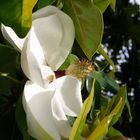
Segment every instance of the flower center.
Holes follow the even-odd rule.
[[[65,75],[65,71],[55,71],[55,75],[56,79]]]
[[[88,61],[90,60],[82,59],[84,60],[79,61],[81,60],[76,60],[74,64],[70,65],[67,69],[65,73],[67,74],[65,75],[70,75],[75,77],[79,79],[83,79],[87,77],[90,73],[91,72],[94,70],[95,70],[95,68],[92,62]]]

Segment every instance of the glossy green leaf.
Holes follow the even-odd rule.
[[[57,0],[38,0],[36,5],[37,9],[39,9],[48,5],[50,5]]]
[[[112,117],[118,113],[122,105],[122,99],[121,97],[118,103],[114,108],[110,114],[108,116],[104,117],[104,118],[96,128],[87,139],[88,140],[100,140],[107,134],[109,125],[112,119]]]
[[[107,134],[108,130],[108,124],[109,126],[108,121],[110,120],[109,116],[108,116],[104,118],[92,133],[87,139],[88,140],[100,140]]]
[[[96,79],[94,86],[94,100],[91,110],[90,114],[91,112],[92,114],[92,110],[101,108],[99,107],[100,105],[101,91],[102,90],[100,85]],[[93,78],[91,77],[87,77],[86,80],[86,88],[88,92],[89,94],[90,92],[90,90],[92,86]]]
[[[87,99],[85,100],[82,108],[79,115],[78,116],[75,122],[74,123],[71,134],[69,140],[79,140],[81,134],[86,120],[87,114],[89,113],[92,103],[94,95],[94,85],[95,81],[93,81],[91,90],[89,95]]]
[[[115,11],[116,5],[116,0],[111,0],[111,3],[110,4],[112,9]]]
[[[113,79],[103,72],[96,71],[90,74],[90,76],[94,78],[100,83],[101,87],[106,88],[104,89],[114,90],[118,91],[119,89],[119,85],[113,80],[115,79]]]
[[[32,10],[37,0],[0,0],[0,21],[4,24],[13,28],[14,30],[18,35],[18,36],[23,37],[26,35],[31,25],[32,14]]]
[[[110,0],[92,0],[92,1],[102,12],[103,14],[105,10],[106,10],[110,3]]]
[[[18,54],[14,49],[1,44],[0,45],[0,90],[4,90],[9,88],[10,87],[14,84],[16,83],[20,83],[16,78],[16,59],[18,55]]]
[[[98,8],[94,5],[90,3],[92,2],[89,0],[65,0],[64,3],[64,11],[71,16],[75,25],[76,35],[76,39],[78,42],[83,51],[88,58],[91,59],[92,57],[98,49],[102,39],[103,29],[103,19],[102,14]]]
[[[120,89],[117,94],[113,97],[108,106],[104,115],[104,116],[110,113],[113,107],[114,108],[116,106],[120,99],[121,97],[122,99],[122,105],[118,113],[112,118],[111,125],[115,124],[117,122],[121,115],[125,104],[126,104],[127,98],[127,94],[126,85],[122,85]]]
[[[69,54],[69,55],[65,61],[61,66],[59,69],[60,70],[66,70],[70,64],[74,63],[77,59],[78,61],[78,57],[77,56],[73,54]]]
[[[113,118],[111,124],[112,125],[116,123],[120,117],[122,113],[122,112],[127,100],[127,92],[126,85],[122,85],[116,96],[114,96],[115,100],[114,99],[114,103],[112,107],[116,106],[116,105],[120,98],[122,98],[122,105],[119,111]]]
[[[9,62],[10,64],[13,59],[15,60],[17,55],[19,54],[12,48],[2,44],[0,44],[0,69],[2,69],[2,67],[6,67],[6,66]]]
[[[108,62],[112,67],[114,72],[115,72],[115,67],[114,63],[107,54],[104,50],[100,44],[99,50],[98,48],[98,51]]]

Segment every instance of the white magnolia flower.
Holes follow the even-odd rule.
[[[5,38],[17,49],[21,52],[21,66],[25,75],[31,80],[26,82],[24,89],[23,96],[23,105],[26,113],[29,132],[32,136],[39,140],[61,140],[62,137],[67,138],[69,137],[71,131],[71,127],[68,121],[67,116],[71,116],[76,117],[80,110],[82,106],[81,89],[81,81],[71,76],[66,75],[56,79],[54,71],[56,71],[62,64],[65,60],[69,53],[72,47],[74,39],[74,28],[73,23],[69,16],[53,6],[48,6],[34,13],[33,16],[32,26],[28,34],[24,39],[20,39],[14,32],[11,28],[6,26],[2,25],[2,32]]]

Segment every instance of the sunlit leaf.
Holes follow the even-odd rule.
[[[87,124],[85,124],[82,132],[82,137],[87,137],[90,133],[90,126]]]
[[[112,9],[115,11],[116,5],[116,0],[111,0],[111,3],[110,4]]]
[[[4,24],[13,28],[16,33],[21,37],[24,37],[27,33],[31,25],[32,14],[32,10],[37,0],[0,0],[0,21]]]
[[[106,115],[110,113],[113,107],[114,108],[116,106],[120,99],[121,97],[122,99],[122,104],[120,109],[118,113],[114,116],[113,117],[111,123],[111,125],[115,124],[117,122],[121,115],[125,104],[126,104],[127,98],[127,94],[126,85],[122,85],[120,89],[117,94],[113,97],[108,106],[106,109],[106,113],[103,115]]]
[[[80,113],[77,118],[75,122],[74,123],[71,134],[69,140],[79,140],[80,136],[80,135],[82,132],[86,119],[88,113],[89,113],[92,103],[94,95],[94,82],[96,81],[93,81],[92,87],[90,93],[88,97],[84,102],[82,109],[80,112]]]
[[[104,118],[96,128],[93,132],[87,139],[88,140],[100,140],[101,139],[107,134],[108,130],[108,124],[109,126],[108,122],[109,122],[111,118],[108,116]]]
[[[110,0],[92,0],[92,1],[102,12],[103,14],[105,10],[106,10],[110,3]]]
[[[96,128],[87,139],[88,140],[99,140],[104,137],[107,133],[108,131],[108,127],[112,119],[112,117],[118,113],[122,105],[122,99],[121,97],[118,103],[114,108],[110,114],[108,116],[104,117],[104,118]]]
[[[90,60],[95,53],[97,51],[102,39],[103,29],[103,20],[102,15],[100,11],[95,5],[91,4],[91,1],[89,0],[66,0],[64,3],[64,11],[71,16],[75,25],[76,35],[76,39],[78,42],[83,51]]]
[[[99,50],[98,48],[98,51],[108,62],[112,67],[114,72],[115,72],[115,66],[113,62],[104,50],[100,44]]]
[[[114,101],[113,107],[116,106],[116,105],[120,98],[122,98],[122,105],[119,111],[113,118],[111,124],[112,125],[116,123],[120,117],[122,113],[122,112],[127,100],[127,92],[126,85],[122,85],[116,96],[114,96],[115,100]]]

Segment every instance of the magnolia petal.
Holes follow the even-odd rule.
[[[63,12],[57,8],[53,6],[48,6],[38,11],[33,14],[33,24],[34,30],[32,31],[38,40],[38,44],[40,44],[41,48],[42,48],[45,55],[46,61],[52,68],[53,70],[57,70],[62,64],[65,60],[69,53],[72,47],[74,40],[75,32],[73,23],[70,17]]]
[[[52,112],[55,124],[56,124],[57,129],[61,136],[66,137],[64,138],[68,138],[70,134],[71,130],[71,126],[70,126],[67,118],[64,111],[60,100],[59,99],[58,97],[57,99],[57,94],[55,94],[55,98],[54,96],[51,103],[52,107]]]
[[[48,83],[49,84],[52,80],[53,82],[54,76],[55,78],[54,73],[50,67],[46,65],[45,58],[42,49],[41,50],[39,43],[38,45],[36,41],[37,39],[33,36],[35,35],[28,36],[30,37],[28,38],[30,39],[25,41],[23,49],[21,53],[21,66],[23,71],[28,78],[32,81],[36,83],[42,87],[47,87]],[[34,41],[34,46],[33,44]],[[33,30],[32,28],[31,30]],[[31,44],[33,45],[30,45]]]
[[[58,11],[60,11],[57,7],[53,6],[47,6],[45,7],[40,9],[33,13],[32,17],[32,21],[33,20],[43,17],[47,17],[54,14]]]
[[[27,116],[27,123],[30,135],[34,137],[39,140],[47,140],[45,139],[52,140],[59,140],[61,139],[59,134],[55,126],[55,125],[52,114],[51,107],[51,101],[53,97],[55,92],[55,88],[53,84],[49,84],[48,88],[46,89],[41,88],[41,87],[36,84],[31,82],[32,81],[28,81],[25,86],[23,96],[23,105]]]
[[[73,116],[75,116],[76,117],[79,113],[82,107],[83,103],[82,104],[81,88],[81,81],[71,76],[63,76],[63,77],[56,79],[56,90],[55,94],[59,100],[62,105],[63,108],[66,115]]]
[[[82,106],[81,88],[81,82],[75,78],[74,78],[70,76],[64,76],[55,80],[56,86],[55,84],[56,88],[55,94],[52,100],[52,110],[55,122],[58,130],[62,137],[68,138],[70,134],[71,130],[71,127],[66,116],[66,115],[71,116],[77,116]]]
[[[19,38],[16,34],[13,29],[9,27],[2,24],[1,23],[1,27],[2,33],[5,39],[14,47],[16,48],[14,49],[17,49],[20,53],[23,47],[24,42],[26,37],[24,38]]]

